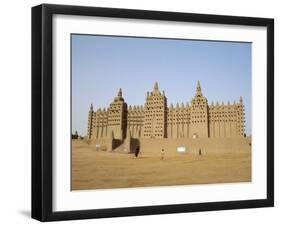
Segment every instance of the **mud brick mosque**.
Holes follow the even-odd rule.
[[[88,115],[88,138],[94,144],[103,145],[107,150],[124,149],[131,153],[136,145],[147,149],[160,148],[160,146],[173,149],[180,145],[191,147],[198,145],[209,147],[228,146],[245,143],[245,126],[244,107],[242,98],[236,103],[215,103],[208,104],[207,98],[203,95],[199,81],[198,81],[195,95],[192,99],[190,104],[179,104],[167,106],[167,98],[164,91],[160,92],[157,81],[155,83],[152,92],[147,92],[146,97],[146,102],[140,106],[128,106],[122,94],[121,88],[117,95],[107,109],[98,109],[94,111],[92,103]]]

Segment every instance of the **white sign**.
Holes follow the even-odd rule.
[[[177,152],[180,153],[185,153],[187,151],[186,148],[187,147],[182,146],[181,147],[177,147]]]

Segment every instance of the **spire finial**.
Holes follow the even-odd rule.
[[[241,95],[240,98],[240,103],[243,103],[243,99]]]
[[[93,104],[91,103],[90,107],[90,111],[93,111]]]
[[[154,91],[158,91],[159,87],[158,89],[158,82],[156,81],[154,85]]]
[[[197,97],[198,95],[202,95],[201,87],[200,82],[199,80],[197,83],[196,93]]]
[[[120,88],[118,92],[118,97],[122,97],[122,89]]]

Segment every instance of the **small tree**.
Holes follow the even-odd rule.
[[[78,139],[79,137],[78,132],[76,130],[74,135],[73,133],[72,135],[72,139]]]

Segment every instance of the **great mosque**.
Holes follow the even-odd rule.
[[[208,104],[208,100],[203,94],[201,89],[200,82],[198,82],[195,95],[192,99],[190,104],[179,104],[167,106],[167,99],[164,91],[160,92],[157,81],[155,82],[153,91],[146,94],[146,101],[144,105],[138,106],[128,106],[122,94],[121,88],[117,95],[107,109],[98,109],[94,112],[93,105],[90,106],[90,110],[88,116],[88,139],[98,139],[109,138],[123,140],[127,137],[137,138],[160,139],[171,138],[175,139],[180,138],[194,138],[235,137],[244,136],[244,127],[245,122],[243,101],[241,96],[238,103],[215,103]]]

